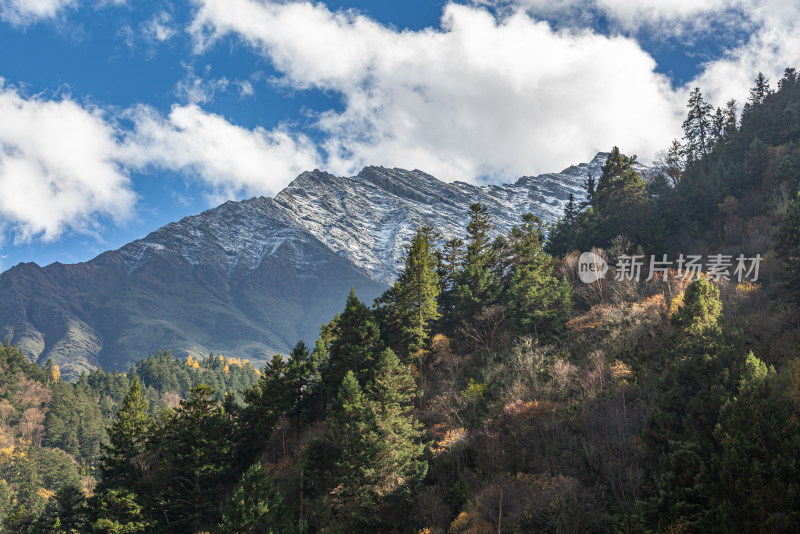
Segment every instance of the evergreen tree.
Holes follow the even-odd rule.
[[[461,317],[473,315],[482,307],[494,300],[497,296],[499,289],[499,281],[493,270],[496,258],[492,250],[489,234],[492,228],[487,208],[478,203],[474,203],[470,206],[469,221],[467,227],[466,256],[464,265],[461,271],[457,295],[461,312]]]
[[[725,140],[732,139],[737,134],[738,130],[737,107],[737,103],[735,99],[732,99],[727,102],[724,114],[724,136]]]
[[[785,68],[784,75],[778,83],[778,89],[779,91],[792,89],[797,86],[798,82],[800,82],[800,78],[796,69],[794,68]]]
[[[165,518],[172,532],[194,532],[218,524],[220,499],[225,484],[231,473],[230,442],[231,430],[220,401],[214,398],[214,390],[207,385],[201,384],[191,389],[189,399],[181,401],[173,416],[165,424],[157,452],[160,459],[159,471],[162,477],[160,489],[161,516]]]
[[[590,206],[593,206],[595,202],[596,186],[596,181],[594,176],[590,172],[584,185],[587,193],[585,202],[581,205],[581,209],[584,209]]]
[[[738,395],[727,400],[720,410],[719,422],[714,429],[714,436],[719,445],[719,453],[713,458],[710,475],[711,499],[708,527],[724,532],[797,532],[800,528],[800,495],[797,482],[800,478],[800,467],[796,461],[797,453],[800,448],[800,427],[797,416],[799,406],[785,393],[773,368],[769,368],[750,352],[739,385]]]
[[[375,519],[371,517],[377,503],[376,487],[378,469],[377,460],[380,443],[376,430],[375,417],[368,404],[367,400],[353,370],[348,370],[341,383],[336,401],[328,416],[328,423],[333,441],[338,446],[339,454],[336,464],[337,482],[338,486],[334,491],[335,499],[352,527],[359,525],[369,524]]]
[[[571,286],[564,280],[560,280],[553,275],[553,265],[550,257],[543,251],[544,233],[541,220],[531,214],[524,214],[522,225],[515,226],[510,233],[510,247],[513,252],[513,272],[507,295],[509,312],[518,330],[525,332],[532,332],[536,336],[543,334],[551,336],[560,330],[571,308]]]
[[[464,243],[462,239],[454,238],[444,243],[441,251],[437,253],[439,264],[439,273],[441,292],[439,297],[441,321],[444,328],[448,329],[453,327],[455,322],[455,307],[457,303],[457,290],[459,278],[465,256]]]
[[[754,85],[750,90],[748,101],[751,107],[762,104],[767,96],[772,92],[770,88],[768,79],[764,75],[763,73],[759,72],[754,81]]]
[[[282,497],[260,464],[253,464],[244,474],[230,498],[224,504],[222,510],[222,521],[217,531],[221,534],[276,534],[289,531]]]
[[[710,501],[714,484],[712,470],[713,458],[718,452],[714,433],[721,407],[735,392],[744,359],[735,345],[728,342],[732,336],[723,334],[719,323],[722,307],[719,297],[719,290],[705,279],[699,279],[689,284],[684,294],[684,304],[671,318],[676,330],[665,358],[667,365],[659,383],[656,410],[650,415],[644,437],[660,475],[656,503],[659,522],[663,527],[683,520],[702,532],[709,519]]]
[[[785,282],[791,298],[796,301],[800,301],[800,194],[796,199],[792,201],[775,234],[774,242],[775,252],[781,263],[781,276]]]
[[[144,532],[151,525],[144,520],[142,509],[138,502],[135,494],[124,489],[108,489],[90,498],[91,532],[99,534],[138,534]]]
[[[696,88],[691,92],[687,106],[689,110],[687,117],[683,124],[687,165],[691,165],[707,155],[710,151],[713,139],[712,135],[713,129],[712,119],[713,107],[704,101],[700,88]]]
[[[333,326],[332,339],[329,346],[329,355],[324,380],[328,391],[333,395],[348,371],[352,371],[359,379],[360,383],[364,384],[372,378],[374,358],[379,349],[380,341],[378,324],[372,311],[358,299],[355,290],[351,288],[344,310],[334,321]]]
[[[66,484],[56,492],[53,498],[49,500],[43,513],[38,519],[34,527],[34,532],[76,534],[82,531],[87,519],[87,507],[86,498],[82,489],[78,485]]]
[[[420,228],[411,243],[407,246],[404,261],[404,267],[392,288],[376,301],[383,316],[383,323],[393,339],[393,344],[403,355],[415,357],[421,353],[429,337],[431,324],[439,318],[438,299],[441,290],[437,273],[437,261],[433,246],[433,234],[431,228]]]
[[[381,353],[377,367],[375,380],[368,390],[368,398],[375,420],[379,449],[376,455],[376,493],[382,497],[399,494],[408,495],[423,479],[427,471],[427,463],[421,459],[424,447],[420,441],[422,434],[422,426],[414,415],[414,399],[420,395],[410,371],[389,348]]]
[[[153,421],[149,413],[149,404],[144,398],[139,380],[134,379],[130,386],[129,392],[123,400],[114,422],[108,431],[109,445],[104,448],[105,454],[100,467],[101,479],[100,488],[122,488],[135,489],[141,480],[142,473],[134,460],[144,452],[148,437]]]

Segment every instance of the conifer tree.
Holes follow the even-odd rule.
[[[422,434],[422,426],[413,413],[414,407],[413,402],[419,393],[410,371],[389,348],[382,352],[377,367],[375,380],[368,390],[369,403],[374,414],[380,447],[377,455],[376,474],[378,484],[377,493],[381,496],[400,493],[407,494],[423,479],[427,471],[427,463],[421,459],[424,447],[420,441]]]
[[[436,269],[437,263],[433,247],[433,234],[431,228],[420,228],[411,242],[406,248],[403,270],[395,284],[377,302],[385,315],[384,323],[390,332],[394,333],[396,337],[395,345],[402,354],[414,357],[422,351],[429,337],[431,323],[439,318],[438,297],[441,291]]]
[[[496,259],[491,247],[489,233],[492,229],[488,208],[478,203],[474,203],[470,206],[469,221],[467,228],[466,255],[464,266],[460,274],[460,279],[457,294],[462,316],[470,316],[495,299],[499,291],[499,281],[492,269]]]
[[[344,377],[349,370],[354,372],[362,384],[366,384],[372,377],[374,359],[379,349],[380,341],[380,333],[377,321],[372,311],[358,299],[355,291],[352,287],[346,302],[344,311],[336,318],[333,324],[332,338],[329,347],[329,354],[324,381],[332,397]]]
[[[560,280],[553,275],[553,267],[551,259],[543,250],[544,232],[541,220],[531,214],[524,214],[523,224],[515,226],[510,233],[511,250],[513,251],[513,273],[507,294],[509,312],[516,326],[520,331],[531,332],[536,336],[545,333],[551,335],[559,331],[571,308],[571,286],[564,280]]]
[[[769,85],[769,82],[762,72],[759,72],[754,81],[754,85],[750,90],[748,101],[751,107],[762,104],[767,96],[772,92]]]
[[[181,402],[172,418],[166,423],[158,452],[161,459],[160,471],[164,478],[162,482],[164,486],[160,500],[163,507],[161,516],[168,517],[173,531],[197,531],[218,524],[220,499],[225,483],[231,472],[231,430],[220,401],[214,398],[214,389],[201,383],[190,390],[190,398]]]
[[[724,112],[724,139],[728,140],[734,137],[738,133],[737,104],[736,99],[732,99],[727,102]]]
[[[92,517],[91,524],[91,531],[96,533],[123,534],[138,534],[144,532],[151,524],[144,520],[142,508],[137,501],[136,494],[124,489],[108,489],[94,495],[89,502],[90,513]]]
[[[288,531],[285,514],[283,498],[266,473],[264,467],[259,464],[254,464],[245,472],[230,498],[224,504],[222,510],[222,521],[217,531],[221,534],[277,534]]]
[[[687,165],[691,165],[705,156],[709,153],[712,145],[713,125],[712,121],[713,107],[704,100],[699,88],[695,88],[690,94],[687,106],[689,111],[683,125],[685,144],[685,152]]]
[[[138,486],[142,474],[133,460],[144,452],[153,421],[149,413],[149,404],[144,396],[138,379],[134,379],[131,384],[129,392],[123,400],[114,422],[108,432],[109,444],[105,449],[105,455],[100,466],[101,480],[100,484],[101,488],[121,488],[134,489]]]
[[[656,504],[661,524],[665,526],[678,520],[687,521],[700,531],[706,531],[713,485],[713,457],[718,453],[714,430],[722,407],[728,398],[735,393],[744,360],[742,354],[729,340],[731,336],[723,335],[719,322],[722,310],[718,289],[703,278],[691,283],[684,292],[684,304],[673,316],[671,320],[676,330],[666,357],[667,366],[659,382],[656,409],[649,417],[644,437],[661,474]]]
[[[328,416],[328,422],[333,442],[337,444],[339,451],[337,462],[337,486],[335,493],[345,511],[345,515],[350,517],[354,524],[367,521],[376,504],[377,458],[380,445],[373,412],[369,408],[367,400],[353,370],[348,370],[343,379],[334,405]]]
[[[463,239],[455,238],[444,243],[441,251],[438,252],[439,267],[438,271],[439,273],[441,292],[439,297],[441,320],[442,325],[446,330],[453,327],[455,320],[456,295],[460,273],[465,256]]]

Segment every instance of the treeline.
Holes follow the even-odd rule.
[[[143,365],[124,375],[107,375],[93,387],[91,374],[77,383],[103,390],[116,414],[96,466],[97,486],[69,479],[35,512],[11,501],[4,528],[14,532],[256,532],[561,533],[796,532],[800,530],[800,314],[799,301],[800,201],[797,197],[800,90],[795,72],[789,68],[775,93],[760,75],[739,121],[734,102],[716,113],[693,91],[683,138],[664,152],[659,173],[646,180],[633,170],[635,160],[614,149],[596,180],[589,180],[585,202],[570,201],[563,220],[546,236],[540,220],[529,214],[507,235],[495,236],[485,207],[473,204],[464,238],[442,242],[432,229],[420,228],[405,252],[404,266],[396,283],[370,307],[351,290],[342,312],[323,327],[313,348],[299,342],[288,357],[276,356],[242,392],[240,405],[224,380],[209,388],[193,363],[173,372],[171,358],[161,355],[148,360],[162,387],[191,387],[186,397],[162,409],[167,391],[157,387]],[[677,277],[674,271],[636,279],[613,276],[618,258],[641,254],[763,254],[763,264],[758,281]],[[578,252],[592,250],[612,268],[605,278],[586,285],[577,277]],[[48,373],[31,368],[33,383],[46,385]]]

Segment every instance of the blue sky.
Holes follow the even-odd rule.
[[[366,164],[418,168],[442,179],[489,183],[561,169],[616,145],[646,161],[680,134],[687,91],[698,85],[714,105],[745,98],[752,79],[759,70],[774,80],[800,56],[800,7],[776,0],[631,0],[523,0],[367,2],[363,0],[320,3],[256,0],[94,0],[0,0],[0,269],[28,260],[41,264],[81,262],[140,237],[162,225],[229,200],[275,194],[304,169],[322,168],[338,174],[352,174]]]

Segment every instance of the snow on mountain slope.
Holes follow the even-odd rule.
[[[590,162],[570,167],[561,172],[520,178],[514,184],[475,186],[461,182],[445,183],[421,171],[367,167],[354,177],[337,177],[319,170],[303,173],[273,199],[261,197],[229,203],[166,226],[124,247],[119,251],[131,271],[146,261],[149,255],[167,249],[186,259],[191,265],[208,264],[232,277],[238,271],[255,269],[286,241],[316,239],[377,281],[389,285],[396,277],[405,245],[419,226],[433,227],[445,239],[463,236],[470,203],[479,202],[488,207],[496,232],[505,232],[520,221],[522,214],[532,212],[546,223],[554,223],[561,214],[571,193],[578,202],[585,197],[584,183],[590,173],[597,177],[608,154],[600,153]],[[303,257],[294,258],[294,269],[312,268]]]

